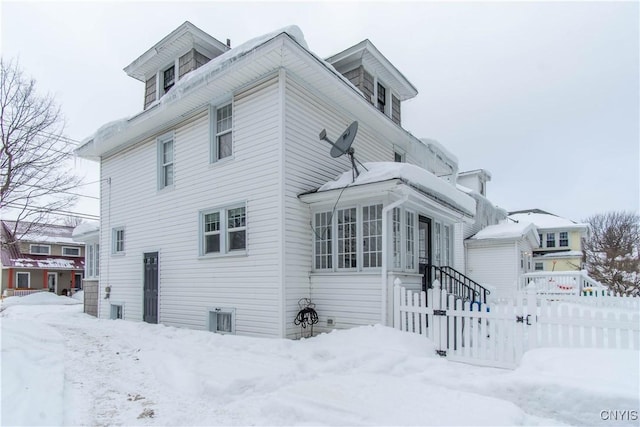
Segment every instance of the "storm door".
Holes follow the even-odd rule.
[[[418,251],[419,267],[419,271],[423,276],[423,290],[431,286],[433,272],[431,268],[432,260],[432,244],[431,239],[432,227],[432,223],[431,219],[423,216],[419,216],[418,237],[418,242],[419,246]]]
[[[148,323],[158,323],[158,252],[144,253],[144,303],[143,320]]]

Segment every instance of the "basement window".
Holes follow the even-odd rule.
[[[110,319],[123,319],[123,306],[120,304],[111,304],[110,309]]]
[[[235,308],[229,308],[217,307],[209,310],[209,329],[211,332],[223,334],[235,334]]]

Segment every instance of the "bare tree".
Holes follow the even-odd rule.
[[[23,234],[36,232],[37,225],[49,222],[52,216],[58,215],[76,202],[76,195],[68,193],[79,184],[80,178],[71,172],[68,161],[72,153],[73,147],[63,135],[64,121],[53,97],[49,95],[37,95],[35,80],[25,77],[17,61],[0,59],[0,134],[2,142],[0,149],[0,209],[16,218],[14,229],[10,230],[17,241]]]
[[[614,291],[625,295],[640,296],[640,217],[637,213],[617,212],[610,212],[592,216],[585,221],[590,225],[590,236],[585,242],[585,257],[589,274],[594,278]]]
[[[62,224],[65,226],[72,227],[76,227],[86,221],[82,218],[77,216],[66,216],[62,218]]]

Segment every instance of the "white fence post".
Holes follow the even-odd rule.
[[[528,350],[531,350],[537,347],[538,343],[537,334],[538,336],[537,323],[538,314],[537,301],[537,289],[535,284],[532,283],[527,286],[527,315],[526,319],[528,338]]]

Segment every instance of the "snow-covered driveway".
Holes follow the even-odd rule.
[[[2,425],[541,425],[562,424],[585,425],[638,425],[638,421],[620,422],[603,421],[601,410],[638,410],[638,352],[546,349],[529,353],[518,370],[510,371],[452,363],[434,356],[430,343],[421,337],[379,326],[340,331],[300,341],[229,336],[126,321],[98,320],[82,313],[82,305],[9,305],[1,314],[2,342]]]

